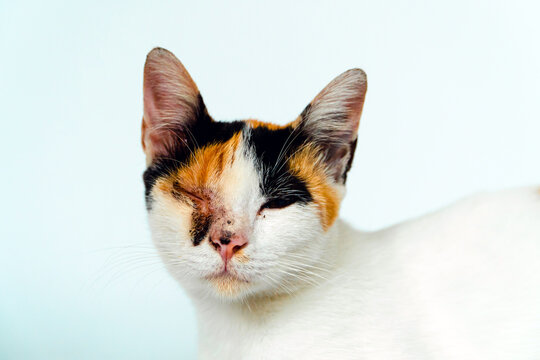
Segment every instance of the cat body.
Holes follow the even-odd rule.
[[[210,299],[195,301],[199,319],[200,359],[228,358],[235,359],[535,359],[540,357],[540,194],[539,188],[524,188],[474,196],[435,213],[374,233],[361,233],[340,220],[329,230],[327,255],[317,278],[317,284],[288,295],[242,303],[223,303]]]
[[[148,54],[144,74],[144,108],[142,140],[148,167],[144,174],[149,222],[155,244],[167,269],[193,299],[199,318],[199,358],[204,359],[506,359],[540,358],[540,269],[537,258],[540,253],[540,192],[532,188],[476,196],[433,214],[375,233],[359,233],[337,217],[356,146],[358,127],[368,83],[364,71],[354,68],[333,79],[294,120],[282,126],[252,120],[217,122],[209,114],[199,90],[181,63],[167,50],[156,48]]]

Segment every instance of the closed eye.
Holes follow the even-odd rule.
[[[174,197],[181,200],[182,196],[184,196],[188,197],[191,201],[198,202],[202,202],[204,201],[201,197],[194,193],[185,189],[176,181],[173,184],[173,189],[172,193]]]
[[[260,209],[259,208],[259,213],[263,211],[265,209],[281,209],[287,207],[292,204],[298,201],[297,200],[297,199],[293,197],[285,197],[281,198],[276,198],[270,199],[262,205]]]

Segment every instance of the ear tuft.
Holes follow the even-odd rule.
[[[309,141],[314,143],[324,154],[328,170],[337,182],[344,183],[346,179],[346,175],[351,165],[356,144],[357,132],[367,89],[367,78],[365,72],[360,69],[352,69],[343,73],[330,82],[313,100],[302,112],[299,125],[308,137]]]
[[[148,164],[157,157],[170,155],[178,146],[186,146],[188,130],[201,116],[206,111],[197,86],[181,62],[168,50],[161,48],[154,48],[147,56],[144,71],[144,82],[143,86],[144,102],[144,112],[142,128],[142,144],[146,154]]]

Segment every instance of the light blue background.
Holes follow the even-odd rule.
[[[362,67],[368,73],[369,87],[355,162],[341,215],[363,229],[375,229],[435,209],[473,192],[540,183],[540,40],[539,6],[537,1],[338,1],[206,2],[94,2],[22,1],[0,2],[1,207],[0,248],[0,359],[190,359],[196,355],[196,326],[193,308],[180,287],[167,276],[151,246],[145,215],[141,176],[145,165],[139,135],[142,112],[142,73],[146,52],[158,45],[172,50],[184,63],[199,86],[212,115],[218,119],[253,117],[283,123],[294,118],[325,84],[347,68]]]

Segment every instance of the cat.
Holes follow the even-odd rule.
[[[166,49],[156,48],[148,54],[144,68],[142,142],[147,161],[144,179],[147,210],[153,241],[168,271],[182,285],[195,304],[198,318],[199,359],[540,359],[540,188],[528,188],[476,195],[440,211],[378,232],[359,232],[337,217],[354,155],[358,127],[367,88],[366,74],[360,69],[347,70],[328,84],[294,121],[282,126],[254,120],[219,122],[212,119],[192,78],[178,59]]]

